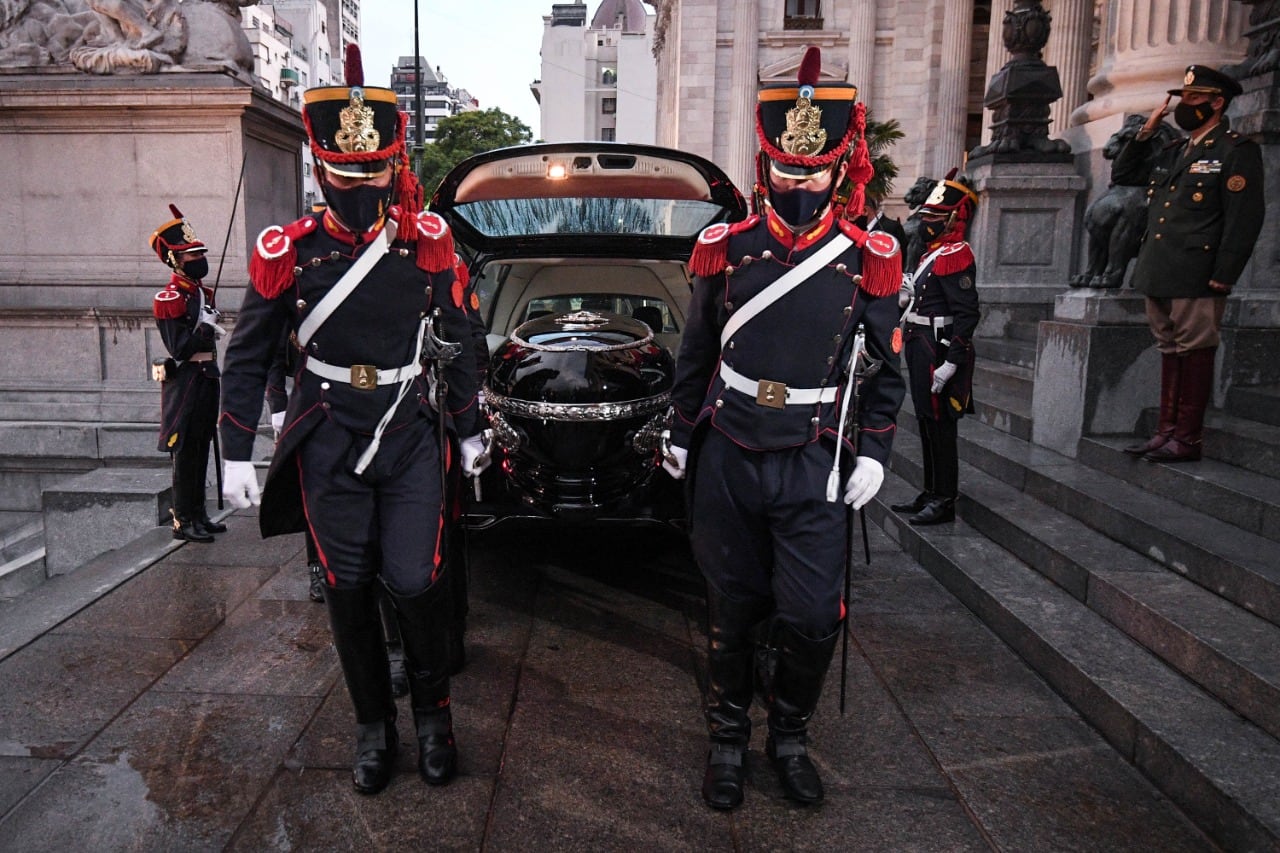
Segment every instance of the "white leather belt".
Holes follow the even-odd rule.
[[[771,380],[751,380],[735,371],[728,365],[722,362],[719,371],[721,377],[727,387],[739,392],[756,398],[757,403],[768,407],[781,408],[786,405],[813,405],[819,403],[832,403],[837,399],[838,387],[810,388],[791,388],[783,383]]]
[[[954,316],[935,316],[921,315],[914,312],[907,312],[905,316],[906,321],[914,324],[926,326],[936,330],[944,326],[951,325],[954,321]]]
[[[416,376],[422,371],[422,364],[415,362],[395,369],[378,369],[371,365],[354,365],[347,367],[341,367],[325,363],[313,357],[308,357],[305,363],[306,369],[316,375],[329,380],[348,383],[357,389],[370,390],[379,386],[396,384]]]

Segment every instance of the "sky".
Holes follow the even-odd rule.
[[[479,102],[481,109],[497,108],[520,119],[533,130],[533,139],[539,139],[539,107],[528,86],[540,76],[540,53],[544,15],[550,14],[554,0],[459,0],[449,3],[438,0],[418,0],[419,53],[430,67],[438,67],[451,86],[467,89]],[[414,0],[361,0],[361,48],[366,85],[388,87],[392,68],[400,56],[413,56]],[[600,3],[588,2],[592,11]]]

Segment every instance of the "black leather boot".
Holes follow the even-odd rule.
[[[446,586],[438,582],[414,596],[401,596],[387,591],[399,618],[419,750],[418,767],[420,775],[429,785],[445,785],[457,774],[457,749],[451,721],[449,676],[450,624],[450,603]]]
[[[384,588],[379,591],[379,607],[389,664],[389,672],[392,694],[397,699],[410,693],[400,629],[394,606]]]
[[[1158,422],[1154,433],[1148,441],[1136,443],[1123,448],[1125,453],[1136,456],[1142,456],[1160,448],[1171,439],[1176,425],[1182,360],[1174,353],[1162,353],[1161,362],[1161,380]]]
[[[398,746],[395,703],[391,695],[386,654],[373,585],[353,589],[330,588],[325,592],[334,640],[358,724],[356,757],[352,776],[355,789],[361,794],[376,794],[386,787],[392,777]]]
[[[226,523],[211,520],[207,512],[202,510],[199,515],[198,522],[205,530],[211,534],[225,533],[228,529]]]
[[[708,681],[705,702],[705,712],[711,743],[701,791],[704,801],[714,809],[732,809],[743,803],[746,772],[745,760],[751,725],[748,713],[752,699],[756,661],[756,646],[754,636],[757,624],[766,618],[772,608],[770,599],[734,600],[723,595],[708,583]]]
[[[890,509],[895,512],[902,513],[916,513],[921,511],[933,497],[928,491],[923,491],[909,502],[890,505]]]
[[[792,800],[806,804],[820,802],[825,796],[820,776],[807,753],[807,724],[816,707],[840,631],[844,625],[843,621],[828,637],[816,640],[805,637],[788,624],[779,622],[777,627],[778,649],[778,663],[769,703],[767,753],[772,762],[785,795]]]
[[[174,512],[173,517],[173,540],[204,543],[213,542],[215,537],[198,525],[194,519],[187,519]]]
[[[908,523],[914,526],[925,526],[953,522],[955,518],[954,499],[944,498],[936,496],[918,512],[908,517]]]
[[[325,574],[323,566],[317,562],[313,562],[308,565],[308,571],[309,583],[308,596],[311,601],[321,603],[325,602]]]

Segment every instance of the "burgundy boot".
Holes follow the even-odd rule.
[[[1196,461],[1201,459],[1202,451],[1203,421],[1212,389],[1216,348],[1202,348],[1187,353],[1181,357],[1180,378],[1176,424],[1172,438],[1162,446],[1142,457],[1148,461],[1172,463]]]
[[[1143,456],[1161,447],[1172,438],[1176,421],[1182,360],[1175,354],[1162,352],[1161,369],[1160,410],[1157,427],[1152,437],[1147,441],[1131,445],[1124,448],[1125,453],[1136,456]]]

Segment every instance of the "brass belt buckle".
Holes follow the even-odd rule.
[[[779,409],[785,408],[787,386],[783,383],[763,379],[758,381],[758,387],[756,401],[758,405]]]
[[[355,388],[361,390],[372,390],[377,388],[377,368],[372,365],[355,364],[350,367],[350,384]]]

